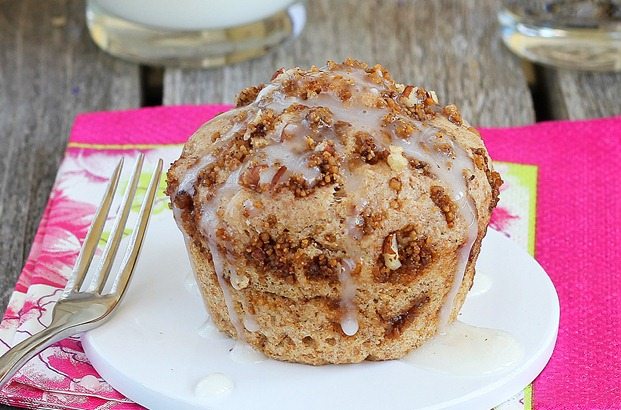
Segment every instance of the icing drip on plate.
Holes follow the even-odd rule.
[[[195,387],[194,393],[197,397],[204,398],[213,398],[226,396],[231,393],[234,388],[234,384],[230,377],[222,373],[211,373],[198,382]]]
[[[524,356],[524,348],[513,335],[501,330],[478,327],[455,321],[445,329],[444,333],[438,335],[402,359],[402,361],[418,367],[456,376],[469,377],[478,377],[510,370],[518,365]]]

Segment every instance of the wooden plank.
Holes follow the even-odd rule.
[[[236,93],[245,86],[267,81],[275,70],[281,67],[323,65],[327,59],[340,61],[349,56],[374,64],[378,62],[387,67],[398,81],[411,83],[435,90],[442,103],[455,103],[461,108],[465,118],[474,124],[489,126],[527,124],[535,121],[532,101],[520,63],[501,43],[496,20],[497,2],[493,0],[467,1],[454,0],[432,1],[366,1],[314,0],[308,3],[308,23],[302,35],[294,42],[262,58],[228,67],[209,70],[166,69],[164,83],[164,104],[232,102]]]
[[[18,275],[26,258],[64,151],[69,130],[76,112],[125,108],[140,105],[138,67],[119,61],[100,52],[90,40],[84,19],[84,3],[58,0],[42,2],[35,0],[0,0],[0,311],[4,311]]]
[[[581,72],[548,68],[540,69],[549,98],[551,115],[556,119],[582,119],[621,115],[621,73],[597,73]]]

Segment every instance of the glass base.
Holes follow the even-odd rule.
[[[119,58],[142,64],[180,67],[199,68],[215,67],[255,58],[265,54],[274,48],[295,37],[301,32],[306,20],[306,12],[303,2],[293,4],[286,9],[264,19],[252,23],[226,28],[191,31],[168,30],[144,25],[123,19],[98,6],[95,2],[88,1],[86,13],[88,29],[95,43],[103,50]]]
[[[519,21],[519,17],[503,9],[499,14],[503,40],[507,47],[516,54],[534,62],[561,68],[589,71],[621,71],[621,31],[607,31],[603,29],[583,28],[561,28],[543,27]]]

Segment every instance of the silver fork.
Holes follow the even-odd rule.
[[[162,169],[162,159],[159,160],[150,180],[130,241],[119,270],[113,279],[109,277],[123,234],[137,188],[144,158],[144,154],[140,154],[136,162],[135,167],[102,256],[100,265],[89,284],[85,280],[103,230],[118,184],[123,165],[123,159],[120,160],[111,177],[102,201],[97,210],[93,223],[88,231],[71,276],[60,298],[53,308],[51,324],[47,328],[16,345],[0,357],[0,387],[4,385],[27,361],[47,346],[65,338],[97,327],[107,319],[123,297],[137,261],[154,200]],[[110,282],[109,291],[104,291]]]

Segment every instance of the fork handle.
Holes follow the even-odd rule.
[[[51,326],[28,338],[19,343],[10,349],[0,357],[0,388],[5,385],[18,370],[29,360],[46,347],[70,335],[75,333],[70,325],[64,324],[55,326]]]

